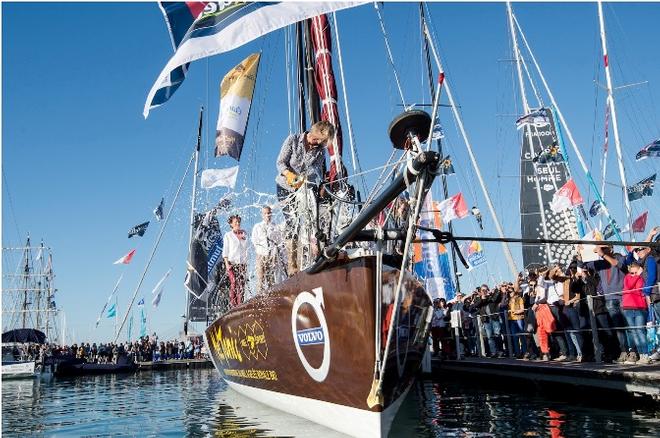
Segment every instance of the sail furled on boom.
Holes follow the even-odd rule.
[[[151,89],[146,100],[143,115],[147,117],[159,90],[172,84],[171,75],[174,70],[196,60],[222,53],[241,46],[259,37],[299,21],[315,16],[359,5],[366,2],[319,2],[237,2],[233,3],[211,2],[206,5],[204,10],[193,23],[183,38],[176,51],[159,75]],[[176,90],[171,90],[169,97]]]
[[[560,187],[564,186],[570,178],[564,160],[549,159],[559,142],[555,125],[554,114],[548,108],[543,111],[538,110],[534,113],[542,114],[547,123],[541,125],[541,119],[537,118],[534,123],[526,123],[522,125],[523,136],[521,156],[520,208],[521,212],[521,236],[526,239],[546,238],[551,239],[567,239],[578,237],[575,215],[567,211],[554,212],[550,207],[555,191],[555,186]],[[572,249],[565,245],[553,245],[523,244],[523,262],[525,266],[546,264],[551,261],[568,265],[572,257]],[[539,205],[539,197],[536,184],[538,180],[542,205]],[[543,216],[544,216],[548,235],[544,235]],[[535,164],[543,160],[545,164]],[[546,253],[549,247],[551,254]]]
[[[256,80],[260,57],[259,52],[250,55],[226,74],[222,81],[220,89],[220,111],[216,130],[215,151],[215,156],[228,155],[239,162],[244,141]]]

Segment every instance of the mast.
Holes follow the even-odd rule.
[[[607,50],[606,34],[605,29],[602,6],[602,1],[597,1],[600,30],[600,36],[602,48],[605,71],[607,86],[607,101],[609,110],[611,115],[612,127],[614,138],[615,148],[617,155],[618,166],[620,178],[623,188],[624,205],[626,212],[626,221],[630,229],[630,235],[632,236],[631,208],[627,193],[628,186],[625,175],[622,153],[621,149],[616,110],[613,93],[613,89],[611,75],[609,65],[609,58]]]
[[[594,181],[590,171],[574,139],[571,131],[563,116],[561,111],[533,53],[530,48],[529,44],[516,17],[512,13],[512,18],[525,46],[528,50],[531,59],[542,83],[549,97],[554,111],[557,115],[561,124],[565,130],[566,134],[574,152],[587,179],[589,184],[597,199],[603,205],[603,210],[608,219],[608,223],[612,226],[615,234],[618,240],[622,240],[621,236],[618,229],[600,192]]]
[[[517,38],[513,22],[512,14],[511,3],[507,2],[508,21],[510,28],[519,85],[523,106],[523,114],[529,114],[530,110],[523,78],[520,55]],[[541,192],[539,176],[535,173],[534,177],[536,193],[541,217],[541,221],[544,237],[549,237],[543,201]],[[524,132],[527,137],[530,153],[530,158],[534,158],[533,142],[532,133],[530,128],[524,128]],[[546,242],[545,247],[546,263],[550,264],[552,258],[550,245]],[[537,166],[533,166],[535,171]]]
[[[27,328],[27,323],[28,305],[30,304],[28,301],[28,291],[30,288],[29,281],[31,269],[30,266],[30,238],[28,234],[26,246],[24,254],[25,258],[25,263],[23,271],[24,275],[24,289],[23,293],[22,316],[22,328]]]
[[[467,149],[470,159],[481,188],[496,229],[500,238],[504,238],[504,233],[496,213],[482,175],[473,152],[471,144],[468,138],[459,113],[454,101],[448,81],[445,79],[444,85],[446,89],[451,108]],[[431,38],[428,26],[424,22],[424,33],[439,71],[444,75],[444,70]],[[502,241],[502,248],[509,267],[511,272],[514,277],[518,274],[515,263],[509,247],[507,243]]]
[[[298,82],[298,107],[299,123],[298,132],[301,133],[305,131],[307,126],[305,110],[304,70],[303,66],[304,62],[303,33],[302,23],[298,22],[296,25],[296,38],[297,58],[296,69]]]
[[[194,234],[196,189],[196,185],[199,163],[199,157],[201,145],[203,116],[204,107],[202,106],[200,110],[198,128],[198,133],[194,161],[194,167],[192,189],[192,193],[190,217],[189,250],[189,261],[192,266],[192,246]],[[187,335],[188,329],[188,324],[190,316],[189,308],[190,306],[190,292],[186,290],[186,300],[184,328],[184,334]]]
[[[434,85],[431,62],[428,43],[428,39],[424,38],[424,45],[423,45],[426,61],[428,79],[431,96],[431,100],[435,101],[436,96],[435,95],[436,91]],[[456,259],[456,250],[454,245],[451,245],[452,264],[457,293],[461,292],[459,277]],[[441,177],[444,199],[448,199],[448,192],[447,175],[442,174]],[[422,32],[425,25],[425,17],[423,3],[420,1],[420,17],[422,25]],[[442,145],[442,139],[438,138],[436,141],[437,148],[442,160],[444,157]],[[448,228],[449,233],[453,235],[453,226],[451,221],[449,221]],[[438,93],[442,92],[440,86],[437,91]],[[435,124],[435,120],[432,120],[432,124]]]

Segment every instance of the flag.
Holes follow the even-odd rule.
[[[462,194],[463,193],[459,193],[437,204],[437,208],[440,212],[442,219],[443,223],[448,223],[453,219],[460,219],[466,217],[468,214],[468,210]]]
[[[127,331],[128,341],[130,344],[131,338],[132,330],[134,315],[132,312],[129,321]]]
[[[653,142],[645,146],[636,154],[636,160],[639,161],[651,157],[660,157],[660,139],[658,139]]]
[[[114,303],[108,308],[107,313],[107,318],[111,318],[116,316],[116,306]]]
[[[183,80],[184,76],[172,78],[176,69],[195,60],[226,52],[249,42],[261,36],[296,22],[319,15],[359,5],[367,2],[326,2],[322,1],[292,2],[240,2],[222,3],[212,2],[207,4],[203,12],[198,16],[177,47],[176,52],[163,69],[151,89],[146,100],[143,115],[147,118],[150,108],[164,103],[173,93]]]
[[[468,271],[483,264],[487,262],[484,254],[482,245],[477,241],[466,241],[461,246],[461,252],[465,257],[468,264]]]
[[[456,174],[455,173],[453,163],[451,159],[450,155],[448,155],[441,160],[440,167],[440,173],[446,175]]]
[[[144,306],[140,308],[141,315],[140,320],[141,320],[139,337],[141,338],[145,336],[146,336],[147,332],[146,325],[146,317],[144,313]]]
[[[163,219],[164,202],[164,198],[161,198],[160,204],[158,206],[153,212],[158,222],[159,221]]]
[[[130,238],[136,235],[140,236],[141,238],[145,233],[147,228],[150,222],[148,220],[147,222],[137,225],[130,230],[129,230],[128,234],[128,238]]]
[[[645,196],[652,196],[655,182],[657,174],[653,174],[653,175],[637,183],[632,186],[626,188],[627,193],[629,201],[633,201],[638,200]]]
[[[144,297],[142,298],[138,301],[137,306],[143,306],[145,304]]]
[[[207,169],[202,172],[201,179],[201,187],[207,189],[224,186],[233,189],[235,185],[239,168],[238,166],[222,169]]]
[[[590,217],[594,217],[604,212],[602,203],[597,200],[595,200],[591,206],[589,210]]]
[[[553,195],[553,199],[550,203],[550,207],[553,212],[558,213],[566,209],[582,203],[584,202],[577,188],[573,179],[571,178]]]
[[[539,164],[556,163],[564,162],[564,158],[556,142],[549,147],[545,149],[538,155],[533,158],[532,161]]]
[[[612,222],[608,224],[602,232],[603,236],[604,239],[608,239],[616,234],[616,230],[617,231],[621,232],[618,227],[618,226],[614,220],[612,220]],[[614,226],[611,225],[614,224]]]
[[[220,110],[216,129],[215,150],[215,156],[228,155],[238,161],[241,155],[249,114],[252,98],[256,82],[257,71],[261,54],[256,53],[249,56],[226,74],[221,83],[220,102]]]
[[[204,9],[207,2],[158,2],[163,13],[170,36],[173,48],[175,52],[195,20]],[[187,73],[189,64],[186,63],[172,70],[151,99],[150,108],[156,107],[166,102],[183,82]]]
[[[446,248],[445,245],[430,241],[432,242],[419,242],[413,244],[413,269],[421,280],[423,280],[426,292],[434,298],[444,298],[448,300],[452,299],[455,295],[455,288],[452,282],[452,273]],[[420,214],[419,221],[420,226],[428,228],[441,228],[442,225],[439,212],[433,207],[434,203],[432,198],[432,194],[429,192],[426,197]],[[418,235],[421,239],[432,238],[432,233],[427,231],[419,230]]]
[[[114,264],[129,264],[131,261],[136,251],[135,248],[128,253],[113,263]]]
[[[445,135],[443,127],[438,123],[435,123],[433,127],[432,135],[432,139],[435,140],[441,139],[445,138]]]
[[[37,262],[41,260],[43,255],[43,247],[40,247],[37,255],[35,259],[35,262]]]
[[[170,275],[171,270],[170,268],[157,284],[152,291],[152,295],[154,295],[153,299],[152,300],[152,305],[156,308],[157,308],[162,296],[163,290],[163,285],[168,276]]]
[[[528,114],[522,116],[516,120],[516,126],[518,130],[526,126],[542,127],[546,126],[550,124],[550,118],[548,113],[548,109],[544,108],[539,109],[535,110]]]
[[[648,211],[645,211],[645,212],[635,219],[632,224],[632,231],[640,233],[645,231],[648,215]]]

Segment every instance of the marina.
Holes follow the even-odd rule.
[[[660,15],[660,4],[594,3],[296,2],[197,2],[3,4],[2,434],[8,436],[349,436],[361,438],[432,436],[657,436],[660,407],[660,213],[654,192],[660,155],[659,58],[647,56],[660,42],[652,29]],[[37,71],[48,71],[49,81],[29,80]],[[559,26],[562,32],[539,32]]]

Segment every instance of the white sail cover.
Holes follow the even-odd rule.
[[[202,14],[197,18],[179,46],[156,80],[147,97],[143,114],[147,118],[155,93],[170,82],[170,73],[181,65],[210,56],[229,51],[268,33],[299,21],[318,15],[360,5],[367,2],[307,2],[285,1],[287,2],[209,3]]]

